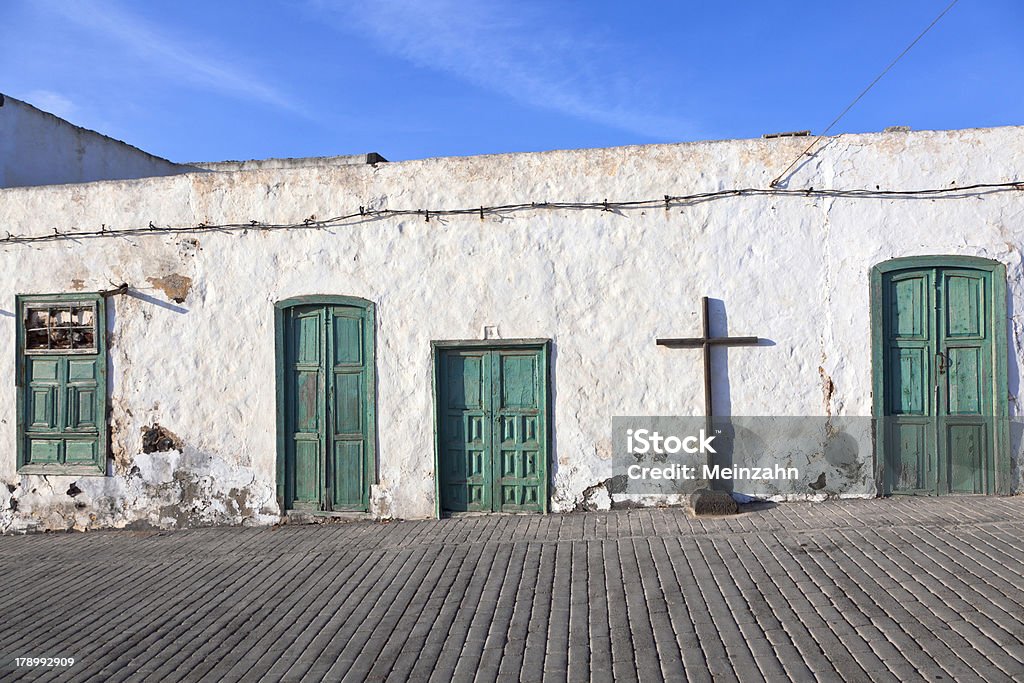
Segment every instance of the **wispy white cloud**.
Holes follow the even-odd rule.
[[[109,2],[100,3],[79,0],[75,2],[52,2],[47,5],[51,10],[81,27],[121,44],[141,60],[168,77],[216,92],[263,103],[302,114],[301,108],[291,99],[272,85],[233,65],[227,59],[207,54],[197,46],[176,40],[139,18],[131,15]]]
[[[377,0],[355,4],[344,0],[314,0],[314,5],[340,27],[368,35],[381,50],[422,67],[445,72],[474,85],[511,98],[522,103],[658,139],[682,139],[696,136],[697,126],[686,117],[656,111],[657,85],[647,74],[620,67],[616,59],[616,46],[607,37],[581,34],[577,27],[560,25],[542,6],[522,2],[500,3],[493,0]]]
[[[50,113],[63,118],[68,119],[76,113],[78,108],[69,98],[54,91],[40,89],[36,89],[25,94],[24,100],[36,107]]]

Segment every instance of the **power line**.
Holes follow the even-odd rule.
[[[939,20],[955,6],[959,0],[953,0],[917,37],[862,91],[840,113],[808,146],[801,154],[797,156],[791,164],[770,183],[770,187],[776,187],[780,180],[826,135],[895,65],[937,24]]]
[[[151,220],[146,227],[110,228],[104,224],[97,230],[63,230],[53,227],[52,232],[39,235],[17,235],[7,232],[0,240],[0,244],[25,244],[41,242],[165,234],[193,234],[197,233],[326,229],[397,217],[421,217],[427,222],[445,217],[472,216],[484,220],[486,216],[500,216],[523,211],[593,210],[605,212],[680,208],[705,202],[744,197],[812,197],[856,199],[912,199],[916,198],[957,199],[1011,191],[1024,191],[1024,180],[995,183],[977,183],[964,186],[951,185],[946,187],[910,190],[884,190],[877,186],[873,189],[827,189],[739,188],[684,195],[665,195],[661,198],[623,201],[563,202],[535,202],[448,209],[372,209],[361,205],[356,212],[320,220],[313,215],[295,223],[267,223],[255,220],[236,223],[209,224],[204,222],[182,226],[158,225]]]

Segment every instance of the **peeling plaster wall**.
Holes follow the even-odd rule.
[[[54,115],[10,97],[0,95],[0,188],[86,182],[111,179],[140,178],[173,174],[196,169],[171,162],[109,137],[74,125]]]
[[[164,527],[277,521],[273,303],[300,294],[347,294],[377,304],[378,450],[380,480],[371,491],[373,515],[411,518],[432,516],[435,504],[430,340],[480,339],[484,326],[497,326],[502,338],[553,338],[552,510],[607,506],[612,415],[700,415],[703,401],[700,353],[655,346],[658,336],[692,336],[700,331],[700,296],[724,300],[712,330],[768,338],[774,346],[730,349],[713,376],[718,413],[740,415],[868,416],[871,412],[869,273],[871,266],[894,257],[931,254],[973,255],[1002,261],[1009,272],[1011,411],[1015,411],[1022,364],[1020,302],[1024,300],[1020,247],[1024,226],[1024,193],[1008,192],[961,199],[829,199],[801,197],[745,197],[642,212],[526,211],[497,218],[387,219],[322,230],[92,239],[0,247],[0,338],[15,341],[14,294],[104,290],[126,281],[133,290],[112,299],[109,342],[112,460],[107,477],[24,477],[16,473],[14,353],[0,356],[0,479],[0,530],[145,525]],[[627,200],[741,187],[763,187],[806,146],[806,140],[779,138],[428,160],[367,166],[267,169],[0,191],[0,230],[43,235],[55,226],[85,228],[261,221],[286,223],[347,213],[361,205],[379,208],[462,207],[536,201]],[[789,187],[906,189],[1018,180],[1024,163],[1024,128],[836,136],[794,173]],[[811,460],[784,499],[875,495],[870,449],[863,449],[858,476],[822,457]],[[172,451],[144,453],[143,434],[157,424],[180,440]]]

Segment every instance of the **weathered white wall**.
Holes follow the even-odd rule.
[[[759,335],[775,345],[728,351],[728,384],[715,377],[723,412],[742,415],[871,415],[868,270],[892,257],[932,254],[974,255],[999,260],[1008,266],[1013,338],[1010,350],[1011,393],[1021,385],[1020,302],[1024,296],[1020,246],[1024,230],[1024,192],[1007,192],[963,199],[827,199],[800,197],[735,198],[643,212],[525,211],[500,218],[388,219],[323,230],[92,239],[0,247],[0,338],[14,344],[14,294],[102,290],[127,281],[136,294],[116,297],[110,338],[113,474],[107,477],[23,477],[16,474],[14,352],[0,354],[0,483],[12,485],[19,510],[10,511],[8,490],[0,486],[0,529],[138,524],[165,525],[276,521],[273,304],[281,299],[305,294],[347,294],[376,302],[380,486],[374,489],[374,514],[424,518],[434,513],[434,486],[430,340],[479,339],[484,325],[497,325],[503,338],[554,339],[554,511],[573,509],[586,489],[610,477],[611,416],[702,413],[701,354],[657,347],[655,337],[697,335],[701,295],[724,300],[730,334]],[[361,205],[379,208],[460,207],[538,201],[628,200],[740,187],[765,187],[807,144],[806,138],[717,142],[430,160],[360,166],[260,170],[0,191],[0,231],[42,234],[56,226],[113,227],[259,221],[282,223],[348,213]],[[1023,128],[875,134],[835,137],[789,181],[792,188],[925,188],[1020,179],[1024,162]],[[822,459],[801,473],[808,482],[825,472],[830,495],[875,495],[869,452],[858,471],[839,471]],[[141,431],[156,422],[173,432],[184,443],[181,452],[142,454]],[[183,284],[191,279],[181,304],[152,282]],[[823,384],[827,376],[835,387],[826,403]],[[65,494],[72,481],[84,492],[73,498]]]
[[[125,143],[74,125],[58,117],[9,96],[0,96],[0,188],[88,182],[102,180],[140,178],[180,173],[190,168],[152,155]]]

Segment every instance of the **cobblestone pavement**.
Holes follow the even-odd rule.
[[[894,499],[783,505],[730,518],[692,519],[680,510],[635,510],[565,515],[476,517],[431,521],[208,529],[171,532],[115,531],[0,537],[0,653],[4,658],[1,680],[178,681],[291,680],[530,681],[833,680],[870,681],[1024,679],[1024,498],[993,498]],[[13,657],[74,656],[71,668],[12,668]]]

